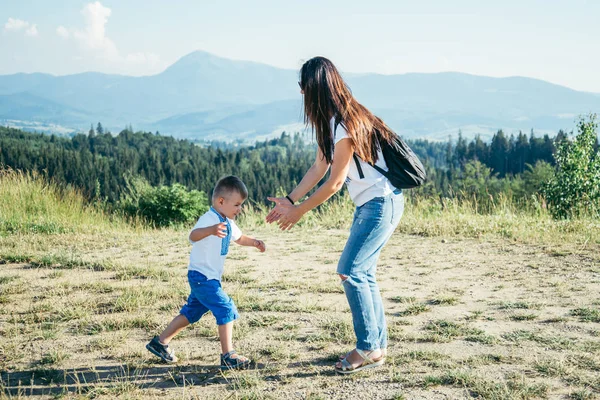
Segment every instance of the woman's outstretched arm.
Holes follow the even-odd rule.
[[[287,195],[295,202],[296,202],[306,195],[323,177],[326,173],[329,167],[320,149],[317,149],[316,158],[313,164],[305,174],[301,181],[293,191]],[[279,219],[280,215],[275,208],[266,216],[266,222],[269,223],[273,222]],[[280,198],[276,198],[275,202],[289,202],[289,200],[284,197]]]
[[[280,215],[278,223],[281,229],[285,230],[289,229],[307,212],[321,204],[342,188],[348,173],[350,162],[354,149],[351,139],[347,138],[339,141],[336,145],[333,160],[331,167],[331,173],[327,181],[320,186],[318,190],[302,203],[296,206],[289,204],[289,202],[274,198],[267,198],[277,203],[273,211]]]
[[[320,149],[317,149],[316,159],[296,188],[287,195],[295,202],[299,200],[307,194],[325,175],[329,168],[329,166],[324,157]]]

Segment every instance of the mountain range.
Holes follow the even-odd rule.
[[[136,77],[91,72],[62,76],[37,73],[0,76],[0,124],[17,126],[49,132],[60,131],[86,131],[99,121],[109,130],[117,132],[127,126],[194,140],[253,140],[287,131],[302,131],[302,100],[297,84],[299,71],[279,68],[260,63],[225,59],[200,50],[185,56],[157,75]],[[446,139],[460,129],[467,137],[477,133],[487,138],[500,128],[510,133],[518,130],[544,132],[573,129],[576,115],[600,111],[600,94],[583,92],[536,79],[521,77],[496,78],[452,72],[426,74],[414,73],[395,75],[365,74],[343,74],[356,98],[388,123],[394,130],[408,138]]]

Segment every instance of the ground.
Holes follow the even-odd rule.
[[[316,399],[445,399],[596,398],[600,392],[600,246],[563,243],[549,247],[500,238],[421,237],[397,232],[383,251],[377,272],[386,308],[390,337],[389,353],[385,366],[349,377],[336,375],[332,367],[337,357],[355,346],[350,314],[335,267],[348,234],[347,230],[304,228],[281,233],[270,227],[258,227],[250,233],[268,243],[267,253],[259,253],[256,249],[233,246],[226,262],[225,289],[234,299],[242,316],[233,329],[237,351],[257,361],[249,371],[221,373],[218,369],[219,349],[214,318],[209,314],[171,342],[180,360],[176,365],[161,364],[144,347],[177,313],[187,295],[186,269],[189,247],[184,230],[146,230],[105,234],[12,235],[0,238],[0,360],[2,398],[37,397],[87,398]]]

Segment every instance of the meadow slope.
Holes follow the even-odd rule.
[[[187,296],[186,268],[189,249],[185,230],[114,229],[78,230],[53,234],[7,233],[0,236],[0,361],[2,398],[39,397],[77,398],[322,399],[451,399],[596,398],[600,390],[600,247],[597,242],[557,240],[550,244],[518,240],[503,236],[411,235],[410,216],[384,250],[379,265],[379,279],[387,312],[391,342],[385,367],[350,377],[338,376],[333,372],[334,359],[354,346],[349,310],[335,270],[348,230],[305,226],[283,233],[247,219],[240,222],[245,231],[267,241],[268,251],[262,254],[253,249],[233,246],[227,259],[224,286],[236,301],[242,317],[235,327],[236,347],[257,361],[249,371],[220,373],[217,368],[219,348],[213,316],[208,315],[174,340],[172,344],[181,360],[177,365],[160,364],[143,346],[172,319]]]

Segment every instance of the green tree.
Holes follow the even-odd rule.
[[[522,176],[524,183],[524,191],[523,196],[528,197],[533,194],[541,192],[546,182],[550,181],[554,175],[554,168],[547,162],[539,159],[534,165],[526,164],[526,169],[523,173]]]
[[[487,167],[478,160],[473,160],[465,163],[463,174],[460,178],[456,180],[455,185],[458,192],[465,197],[485,197],[489,195],[489,189],[497,180],[496,175],[491,168]]]
[[[586,215],[600,216],[600,154],[595,150],[597,123],[595,114],[590,114],[587,118],[581,117],[577,123],[578,133],[573,140],[563,140],[557,144],[556,158],[556,174],[544,188],[544,193],[550,205],[550,210],[555,218],[567,218]]]
[[[501,129],[493,136],[490,148],[490,165],[494,172],[498,173],[500,177],[503,177],[507,171],[508,158],[509,154],[509,142]]]

